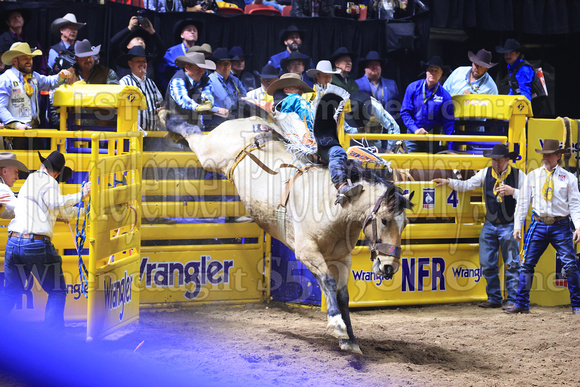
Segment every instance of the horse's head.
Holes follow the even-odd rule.
[[[373,209],[366,219],[363,225],[363,232],[368,240],[371,253],[372,267],[375,274],[390,279],[398,271],[401,254],[401,235],[407,223],[407,219],[404,210],[412,207],[410,198],[402,194],[401,190],[393,184],[385,192],[378,200]]]

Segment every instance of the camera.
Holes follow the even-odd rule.
[[[142,15],[142,10],[138,10],[136,16],[138,23],[139,26],[141,26],[143,22],[144,17]]]

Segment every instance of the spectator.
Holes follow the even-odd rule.
[[[292,52],[289,56],[281,60],[280,65],[283,73],[293,73],[297,74],[301,76],[302,80],[312,87],[313,83],[306,75],[305,71],[309,69],[309,66],[312,60],[307,56],[298,52]]]
[[[359,87],[359,91],[364,92],[372,96],[381,103],[385,110],[389,112],[391,116],[398,117],[400,109],[400,95],[395,81],[382,77],[382,66],[386,63],[379,55],[377,51],[369,51],[365,57],[359,61],[359,65],[365,70],[365,75],[355,81]]]
[[[334,2],[330,0],[292,0],[291,4],[292,8],[289,16],[296,17],[334,17]]]
[[[248,55],[245,54],[243,50],[240,46],[235,46],[230,49],[229,55],[232,59],[231,63],[232,65],[232,72],[242,83],[247,90],[255,89],[258,85],[256,78],[252,72],[245,70],[246,66],[246,59]]]
[[[215,0],[182,0],[183,6],[185,7],[185,11],[190,12],[196,12],[215,13],[219,10],[218,6]]]
[[[194,46],[198,40],[199,35],[199,31],[202,27],[202,23],[188,18],[181,21],[174,26],[174,35],[177,40],[181,40],[181,43],[171,47],[167,50],[159,67],[156,79],[158,84],[162,90],[166,89],[169,80],[179,69],[174,60],[179,56],[185,55],[188,51],[188,49]]]
[[[152,10],[159,12],[183,12],[184,8],[181,0],[146,0],[145,3],[146,8]]]
[[[67,13],[63,18],[59,18],[53,21],[51,25],[51,32],[55,35],[60,37],[60,42],[50,48],[48,58],[48,65],[52,72],[55,73],[61,69],[70,67],[73,63],[68,62],[64,63],[57,63],[57,59],[64,51],[68,51],[74,53],[74,45],[77,39],[78,30],[86,25],[86,23],[77,22],[76,16],[71,13]]]
[[[492,53],[481,48],[476,55],[469,50],[468,57],[472,64],[471,66],[465,66],[459,67],[452,72],[445,82],[443,86],[451,95],[466,94],[485,94],[498,95],[498,90],[494,81],[488,73],[488,70],[498,64],[496,63],[491,63]]]
[[[348,76],[352,70],[352,62],[355,55],[351,53],[344,47],[341,47],[330,55],[330,61],[336,69],[342,70],[340,74],[334,74],[332,84],[341,87],[351,94],[355,93],[359,91],[359,87],[355,80]]]
[[[85,38],[85,40],[76,42],[74,48],[76,64],[73,66],[74,76],[69,79],[66,83],[71,84],[79,80],[83,80],[88,84],[119,84],[117,76],[114,70],[95,62],[95,56],[99,56],[101,45],[96,46],[92,46],[89,40]]]
[[[510,87],[508,95],[522,95],[530,101],[532,100],[532,86],[531,86],[534,76],[534,71],[530,64],[525,62],[522,55],[520,43],[514,39],[507,39],[503,47],[501,46],[496,46],[496,53],[504,54],[504,58],[507,64],[509,79],[509,85]]]
[[[402,104],[401,113],[402,120],[407,127],[409,133],[413,133],[417,135],[426,134],[452,134],[454,129],[454,116],[452,100],[450,94],[440,85],[439,81],[443,74],[444,65],[439,56],[433,56],[426,64],[426,78],[413,82],[407,87]],[[422,152],[435,153],[440,150],[439,141],[406,141],[409,152]]]
[[[282,44],[286,47],[286,50],[270,57],[268,64],[272,65],[280,71],[281,67],[280,63],[282,59],[286,58],[293,52],[300,52],[304,36],[304,30],[299,30],[296,26],[292,25],[287,28],[288,29],[280,31],[280,40]]]
[[[267,110],[271,112],[271,104],[274,102],[273,97],[266,92],[269,86],[278,79],[278,72],[275,67],[267,63],[262,69],[261,73],[258,73],[260,77],[260,81],[261,87],[251,90],[247,94],[247,99],[252,99],[259,102],[259,104]]]

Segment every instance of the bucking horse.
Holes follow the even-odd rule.
[[[412,207],[410,201],[394,183],[358,166],[353,169],[352,179],[361,183],[364,189],[360,196],[342,205],[335,205],[336,191],[333,185],[327,168],[309,163],[307,159],[292,152],[275,129],[276,124],[257,117],[251,117],[226,121],[206,135],[197,130],[191,130],[191,126],[179,127],[173,130],[184,137],[204,169],[224,174],[236,186],[239,196],[249,215],[260,227],[294,251],[298,260],[305,264],[317,279],[326,299],[328,323],[327,332],[337,338],[341,349],[361,354],[358,342],[354,335],[349,315],[349,297],[347,285],[352,265],[351,252],[356,245],[362,229],[369,244],[373,270],[376,275],[390,278],[398,271],[401,252],[401,235],[407,223],[405,209]]]

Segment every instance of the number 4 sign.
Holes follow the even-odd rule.
[[[453,190],[452,190],[447,199],[447,204],[452,206],[453,208],[457,208],[458,204],[459,204],[459,200],[457,191]]]

